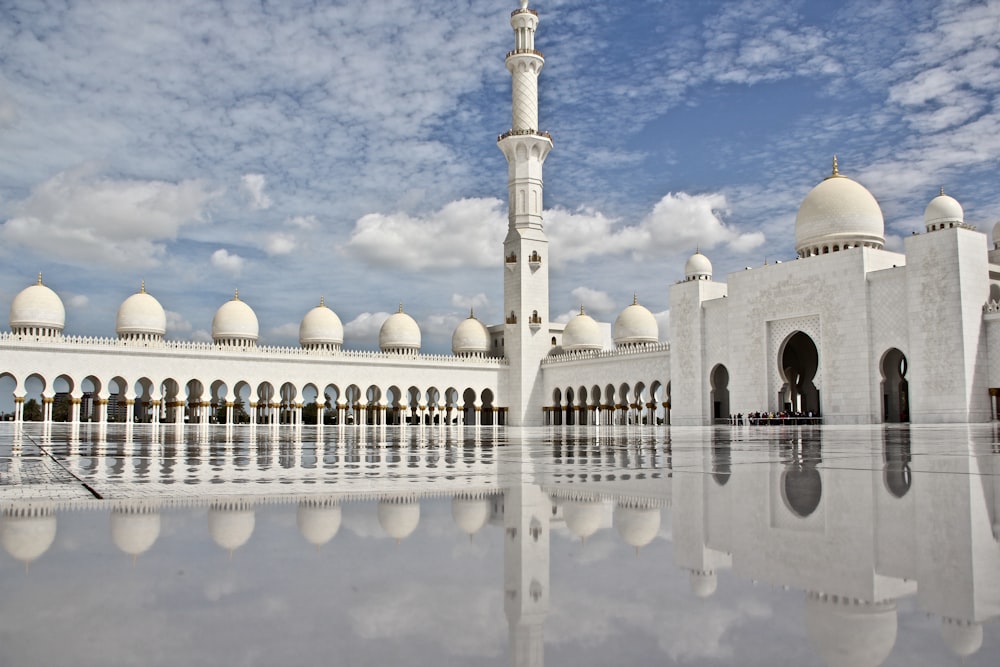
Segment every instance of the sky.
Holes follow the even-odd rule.
[[[114,336],[115,310],[143,282],[168,312],[168,339],[210,340],[212,315],[236,291],[258,314],[262,345],[296,345],[301,317],[323,298],[345,324],[347,348],[376,348],[378,327],[400,305],[421,324],[425,352],[448,352],[452,331],[471,309],[487,324],[500,322],[502,310],[502,240],[506,230],[506,163],[494,140],[510,126],[510,78],[502,59],[514,43],[508,17],[516,1],[426,0],[244,2],[185,0],[164,3],[0,0],[0,304],[7,304],[40,273],[67,305],[66,334]],[[624,0],[615,3],[539,0],[536,45],[547,59],[539,83],[540,129],[551,132],[555,145],[545,164],[545,223],[550,242],[550,316],[564,322],[583,305],[597,320],[612,321],[634,296],[658,316],[666,340],[670,285],[683,277],[684,261],[697,247],[713,261],[717,281],[747,266],[794,258],[794,217],[800,201],[829,171],[835,153],[842,173],[866,185],[883,207],[887,248],[902,250],[902,238],[923,227],[923,209],[940,187],[963,203],[967,221],[987,233],[1000,218],[1000,194],[995,175],[1000,156],[1000,2],[870,0],[837,2]]]

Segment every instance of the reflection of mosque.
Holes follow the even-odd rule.
[[[744,440],[727,429],[662,433],[638,429],[625,447],[608,447],[598,439],[553,431],[549,445],[506,446],[497,457],[492,436],[473,441],[418,433],[386,447],[343,436],[317,450],[309,443],[208,442],[176,447],[146,442],[82,443],[62,457],[68,471],[108,497],[136,489],[142,498],[96,499],[80,485],[54,482],[38,491],[58,500],[25,502],[0,499],[3,547],[9,556],[27,563],[44,557],[53,544],[60,512],[81,509],[109,511],[112,543],[136,559],[160,541],[160,512],[175,507],[208,507],[208,527],[213,542],[233,555],[253,537],[256,507],[269,503],[295,504],[298,530],[309,543],[321,546],[337,538],[343,506],[373,503],[383,534],[400,543],[419,529],[423,500],[449,497],[455,526],[470,535],[495,527],[504,530],[503,587],[512,665],[542,665],[544,656],[544,626],[550,610],[550,532],[558,527],[583,541],[612,526],[623,541],[638,551],[670,528],[675,565],[688,571],[693,596],[711,597],[719,587],[719,571],[730,570],[741,578],[804,591],[806,631],[813,646],[828,665],[879,665],[896,646],[897,599],[913,596],[919,608],[940,618],[943,641],[959,657],[976,653],[983,642],[983,624],[1000,615],[1000,456],[970,444],[966,455],[935,457],[933,472],[923,472],[913,464],[933,458],[943,433],[932,430],[860,431],[865,461],[843,459],[844,453],[824,451],[820,430],[785,430],[780,445]],[[25,473],[31,461],[14,456],[9,474]]]

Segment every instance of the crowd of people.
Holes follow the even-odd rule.
[[[746,414],[740,413],[729,415],[729,423],[736,426],[749,425],[753,426],[762,425],[787,425],[818,424],[822,423],[822,418],[811,411],[805,412],[783,411],[773,412],[759,411]]]

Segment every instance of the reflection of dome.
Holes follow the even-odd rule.
[[[383,500],[378,503],[378,517],[379,523],[387,535],[398,542],[406,538],[413,533],[419,523],[420,515],[420,506],[418,502],[413,500]]]
[[[690,570],[690,585],[692,592],[696,597],[704,599],[709,597],[715,593],[718,584],[717,575],[713,570]]]
[[[698,280],[711,280],[713,272],[712,264],[706,256],[696,250],[696,251],[687,261],[685,265],[685,281]]]
[[[144,282],[139,292],[128,297],[119,307],[116,319],[116,332],[119,337],[125,339],[159,339],[163,337],[166,327],[166,317],[165,312],[159,301],[146,292]]]
[[[421,345],[421,333],[418,325],[412,317],[403,312],[401,303],[398,312],[389,316],[381,326],[379,334],[379,347],[384,352],[418,352]]]
[[[259,329],[258,320],[253,310],[245,303],[239,300],[238,289],[233,299],[225,303],[217,310],[212,323],[212,334],[214,343],[236,345],[254,345],[258,339]]]
[[[614,342],[617,346],[630,345],[642,345],[658,342],[658,325],[654,316],[647,308],[638,304],[634,296],[633,304],[625,308],[616,319],[614,325]]]
[[[452,500],[451,508],[454,521],[462,531],[471,536],[478,532],[488,521],[490,514],[490,501],[486,498],[474,498],[455,496]]]
[[[469,317],[460,322],[453,333],[452,342],[452,353],[456,356],[470,356],[490,353],[490,336],[486,326],[475,317],[471,310]]]
[[[860,667],[881,665],[890,654],[895,644],[897,632],[897,611],[895,602],[872,603],[859,600],[810,592],[806,601],[806,629],[812,645],[829,667]]]
[[[813,188],[804,199],[797,213],[795,224],[795,245],[799,257],[825,253],[856,246],[882,248],[884,244],[884,219],[878,203],[868,190],[856,182],[839,174],[835,157],[833,174]]]
[[[952,652],[956,655],[963,658],[974,654],[981,648],[983,641],[983,629],[981,625],[975,622],[963,621],[947,618],[943,618],[940,630],[942,636]]]
[[[589,501],[567,500],[562,507],[564,519],[567,527],[573,535],[584,541],[600,529],[603,516],[603,504],[598,501]]]
[[[230,552],[236,550],[248,541],[253,532],[255,525],[255,515],[252,507],[241,501],[227,501],[215,505],[210,509],[208,514],[209,530],[213,540],[221,547]]]
[[[620,505],[616,507],[613,520],[616,528],[627,544],[638,549],[650,543],[658,534],[661,522],[661,513],[659,508],[653,507],[630,507]]]
[[[321,546],[331,540],[337,533],[341,524],[341,507],[332,500],[305,500],[300,503],[297,510],[297,525],[302,536],[312,545]]]
[[[44,508],[27,507],[11,509],[4,513],[2,527],[2,544],[7,553],[16,559],[28,563],[34,561],[48,550],[54,541],[57,525],[56,517],[50,509]]]
[[[815,467],[793,464],[782,473],[782,492],[789,508],[797,515],[803,518],[807,517],[815,511],[822,499],[822,482],[820,474]]]
[[[142,506],[134,508],[118,508],[113,511],[110,518],[112,540],[117,547],[126,554],[137,556],[149,550],[158,538],[160,531],[160,516],[158,510],[153,507]]]
[[[580,313],[572,318],[566,326],[563,333],[562,350],[569,352],[591,350],[600,350],[603,346],[603,336],[600,328],[596,321],[585,313],[582,306]]]
[[[959,202],[950,196],[945,194],[942,187],[940,194],[931,200],[925,210],[925,223],[927,232],[958,226],[964,227],[964,212]]]
[[[343,325],[335,312],[326,306],[322,297],[319,306],[312,309],[304,316],[301,322],[299,332],[299,343],[304,348],[318,348],[339,350],[343,343],[344,335]]]
[[[22,290],[12,301],[9,312],[11,329],[14,334],[55,336],[62,332],[65,322],[65,311],[62,301],[54,291],[42,284],[42,278],[40,273],[37,283]]]

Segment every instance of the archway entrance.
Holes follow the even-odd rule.
[[[779,408],[787,412],[816,416],[820,415],[820,392],[813,382],[819,369],[817,347],[811,338],[802,331],[797,331],[786,340],[779,354],[779,365],[784,383],[779,394]]]
[[[902,423],[909,422],[908,397],[908,382],[905,377],[907,370],[907,361],[905,356],[898,348],[892,348],[883,355],[880,369],[882,377],[881,390],[883,405],[883,423]]]
[[[714,420],[728,420],[730,412],[729,405],[729,392],[728,388],[729,376],[728,371],[724,365],[720,364],[713,369],[710,377],[711,389],[712,412]]]

